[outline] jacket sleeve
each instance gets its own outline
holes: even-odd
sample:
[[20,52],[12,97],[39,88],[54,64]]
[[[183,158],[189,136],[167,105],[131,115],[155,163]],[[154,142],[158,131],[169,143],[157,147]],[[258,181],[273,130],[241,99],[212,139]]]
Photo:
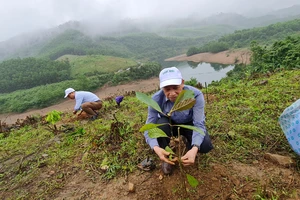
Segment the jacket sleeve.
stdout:
[[200,132],[193,131],[192,140],[192,145],[195,145],[193,144],[200,146],[202,143],[205,135],[202,134],[206,134],[205,119],[205,115],[204,110],[205,104],[204,97],[202,93],[199,94],[195,96],[196,102],[193,108],[193,125],[197,127],[203,131],[203,133],[198,133]]
[[[148,115],[147,119],[146,124],[152,123],[156,123],[158,119],[158,112],[156,110],[149,106],[148,109]],[[159,146],[156,138],[150,138],[148,134],[148,131],[145,131],[144,134],[145,139],[147,143],[153,150],[154,146]]]

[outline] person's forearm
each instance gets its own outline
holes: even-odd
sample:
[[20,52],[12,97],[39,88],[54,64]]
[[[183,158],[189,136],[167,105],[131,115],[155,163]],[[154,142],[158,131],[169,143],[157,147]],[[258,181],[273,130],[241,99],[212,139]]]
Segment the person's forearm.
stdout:
[[159,146],[156,138],[150,138],[148,134],[148,131],[145,131],[144,135],[146,142],[150,147],[152,150],[154,147],[155,146]]
[[193,131],[192,140],[191,146],[192,145],[196,145],[200,146],[202,143],[204,139],[204,135],[201,134],[195,131]]

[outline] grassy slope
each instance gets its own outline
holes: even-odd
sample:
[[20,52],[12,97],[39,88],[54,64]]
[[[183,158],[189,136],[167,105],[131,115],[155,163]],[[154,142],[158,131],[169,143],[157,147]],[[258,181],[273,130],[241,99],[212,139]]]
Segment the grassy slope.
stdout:
[[125,69],[132,66],[136,66],[137,65],[136,61],[135,61],[131,59],[115,57],[111,56],[95,55],[80,56],[72,55],[64,55],[57,59],[58,60],[62,60],[67,59],[70,61],[71,67],[71,71],[72,77],[76,78],[76,75],[82,75],[89,72],[100,71],[98,72],[104,73],[115,72],[121,69]]
[[[150,152],[139,129],[145,122],[147,111],[147,106],[139,101],[133,96],[127,96],[122,103],[121,108],[116,108],[114,102],[105,101],[101,118],[91,123],[84,123],[80,121],[74,121],[70,115],[64,115],[62,120],[57,124],[58,128],[62,123],[74,127],[73,131],[66,133],[54,134],[41,124],[37,127],[28,126],[10,133],[7,138],[1,133],[0,146],[0,160],[2,165],[0,175],[0,196],[5,196],[12,199],[22,198],[27,199],[53,199],[60,189],[64,187],[69,177],[78,170],[84,170],[87,176],[94,179],[101,178],[111,178],[119,174],[136,170],[136,164]],[[208,101],[206,106],[207,126],[213,141],[215,148],[209,155],[210,162],[217,163],[230,163],[239,161],[247,164],[262,157],[265,152],[279,153],[295,157],[288,144],[278,124],[278,118],[282,111],[299,97],[299,84],[300,70],[293,71],[282,71],[272,75],[241,81],[233,82],[223,79],[215,86],[208,86]],[[285,188],[281,185],[273,184],[273,188],[278,194],[284,191],[285,198],[293,192],[293,187]],[[104,166],[110,166],[105,174],[99,169]],[[115,122],[113,115],[118,119],[119,124],[113,124]]]

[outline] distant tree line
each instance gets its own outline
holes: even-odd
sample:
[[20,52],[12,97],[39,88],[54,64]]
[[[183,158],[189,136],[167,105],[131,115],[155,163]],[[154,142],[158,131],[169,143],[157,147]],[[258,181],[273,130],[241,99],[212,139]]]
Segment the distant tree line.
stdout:
[[277,40],[283,39],[287,36],[297,34],[299,34],[300,28],[300,19],[296,19],[291,21],[273,24],[269,25],[269,26],[250,29],[238,30],[231,34],[223,36],[216,41],[211,41],[206,44],[202,46],[198,47],[193,46],[188,49],[187,54],[189,56],[200,53],[207,52],[217,53],[226,50],[230,48],[234,48],[249,47],[252,41],[256,41],[262,44],[268,44],[272,43]]
[[22,59],[18,58],[19,59],[13,59],[1,62],[0,65],[0,93],[6,93],[11,92],[22,89],[27,89],[41,85],[49,84],[59,82],[70,79],[70,69],[71,67],[68,61],[54,61],[47,59],[26,58]]
[[234,69],[226,74],[231,79],[238,79],[243,78],[250,77],[256,74],[265,73],[271,73],[275,71],[283,69],[287,70],[294,69],[300,69],[300,35],[296,36],[289,36],[282,40],[277,41],[273,43],[270,47],[258,45],[256,41],[251,42],[251,49],[252,53],[251,60],[251,64],[246,66],[242,65],[236,65]]

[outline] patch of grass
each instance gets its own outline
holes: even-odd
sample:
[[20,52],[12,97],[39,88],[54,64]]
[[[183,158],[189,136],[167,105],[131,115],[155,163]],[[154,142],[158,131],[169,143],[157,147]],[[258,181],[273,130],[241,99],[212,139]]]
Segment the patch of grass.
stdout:
[[[207,127],[213,137],[217,137],[219,140],[226,141],[218,144],[220,151],[215,151],[219,156],[228,158],[229,154],[234,160],[241,154],[244,161],[250,158],[255,159],[258,155],[262,156],[265,151],[274,152],[282,151],[283,154],[287,154],[292,153],[285,137],[278,123],[278,119],[283,110],[295,101],[298,97],[298,93],[299,87],[295,81],[300,74],[299,70],[293,71],[282,71],[274,74],[269,77],[264,76],[254,79],[244,80],[233,82],[226,79],[221,80],[220,82],[210,86],[208,90],[210,94],[214,94],[217,100],[206,105],[207,119]],[[232,155],[233,151],[236,155]],[[262,82],[267,80],[267,82]]]
[[98,72],[105,73],[115,72],[121,69],[126,69],[130,67],[138,65],[137,64],[137,62],[131,59],[110,56],[98,55],[86,55],[82,56],[70,55],[65,55],[57,59],[60,60],[65,60],[65,59],[69,60],[69,61],[71,65],[71,76],[76,79],[76,76],[85,74],[90,73]]

